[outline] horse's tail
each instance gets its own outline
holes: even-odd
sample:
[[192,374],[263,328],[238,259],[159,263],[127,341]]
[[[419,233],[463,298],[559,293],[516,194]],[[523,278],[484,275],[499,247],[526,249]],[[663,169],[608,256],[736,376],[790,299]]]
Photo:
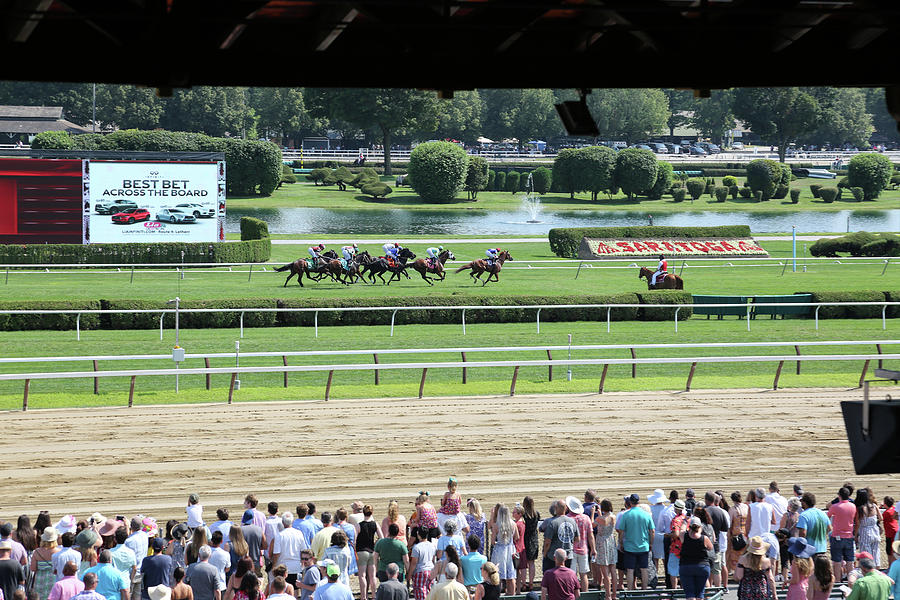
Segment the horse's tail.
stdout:
[[680,290],[684,289],[683,284],[683,279],[679,276],[675,276],[676,278],[676,288],[674,289],[678,289]]
[[453,272],[458,273],[465,270],[470,269],[474,266],[472,262],[470,262],[458,268]]
[[276,268],[275,271],[280,272],[282,272],[291,269],[293,263],[289,263],[281,267]]

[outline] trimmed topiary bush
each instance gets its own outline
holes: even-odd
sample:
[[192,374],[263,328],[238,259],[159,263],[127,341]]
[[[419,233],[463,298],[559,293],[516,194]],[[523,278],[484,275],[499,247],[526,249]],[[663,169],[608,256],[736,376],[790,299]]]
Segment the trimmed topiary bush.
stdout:
[[850,190],[853,197],[858,203],[864,200],[864,192],[863,188],[859,187],[851,187]]
[[849,184],[849,178],[845,176],[845,177],[840,178],[840,179],[837,184],[838,189],[842,189],[846,188],[849,189],[850,185]]
[[496,173],[494,170],[488,170],[488,180],[486,190],[493,190],[495,185]]
[[242,216],[240,221],[241,241],[264,239],[270,237],[267,222],[257,218],[246,216]]
[[820,190],[824,187],[826,187],[822,184],[811,184],[809,187],[813,198],[819,198],[820,196]]
[[635,148],[626,148],[616,154],[614,177],[615,184],[631,199],[636,195],[652,188],[656,181],[659,168],[657,160],[653,151]]
[[784,199],[787,195],[789,191],[789,186],[782,183],[777,186],[775,192],[773,196],[774,199]]
[[468,158],[464,149],[458,145],[448,142],[426,142],[415,147],[410,155],[408,171],[412,179],[412,186],[421,199],[427,202],[445,202],[452,201],[463,187],[467,170]]
[[31,144],[32,149],[71,149],[75,146],[72,138],[66,131],[45,131],[36,135]]
[[739,194],[740,189],[737,185],[733,185],[729,187],[729,192],[733,200],[736,200]]
[[686,188],[692,199],[692,201],[700,198],[705,191],[706,187],[706,184],[704,180],[700,178],[689,178],[686,183]]
[[497,171],[495,178],[495,184],[493,189],[496,191],[504,191],[506,184],[506,179],[507,175],[505,171]]
[[799,202],[800,190],[795,188],[790,190],[790,195],[791,203],[796,204],[800,203]]
[[729,188],[733,186],[737,186],[738,180],[735,176],[725,176],[722,181],[723,187]]
[[549,192],[552,185],[552,171],[546,167],[540,167],[532,172],[534,191],[538,194],[546,194]]
[[711,197],[713,197],[715,188],[715,185],[711,183],[707,182],[705,188],[704,193],[710,196]]
[[306,175],[306,179],[313,182],[315,186],[323,182],[330,172],[330,169],[322,168],[313,169],[310,173]]
[[848,179],[850,187],[861,187],[864,192],[864,200],[868,201],[875,200],[883,189],[889,185],[893,172],[893,165],[888,157],[877,153],[864,153],[855,155],[850,161],[848,167]]
[[517,192],[519,189],[520,174],[516,171],[512,171],[507,174],[506,181],[506,191],[513,193]]
[[666,190],[671,187],[673,179],[673,169],[670,163],[661,160],[658,164],[658,168],[656,180],[652,188],[647,191],[647,196],[652,199],[656,200],[661,199]]
[[683,202],[685,196],[686,190],[683,188],[677,188],[672,190],[672,194],[674,201],[678,203]]
[[746,199],[750,198],[752,194],[752,190],[748,187],[744,187],[740,188],[739,193],[741,197]]
[[747,181],[752,190],[762,192],[762,200],[767,200],[772,197],[776,190],[776,186],[782,182],[782,168],[781,164],[773,160],[767,159],[759,159],[749,162],[746,169],[747,173]]
[[476,200],[478,192],[487,188],[489,179],[488,174],[488,163],[483,157],[471,156],[469,159],[464,187],[470,200]]
[[371,197],[374,199],[384,198],[393,191],[391,187],[384,183],[380,182],[370,182],[361,186],[360,190],[363,194]]
[[819,192],[820,198],[822,198],[825,203],[833,203],[836,198],[837,198],[839,190],[835,187],[823,187]]
[[714,191],[715,197],[718,202],[726,202],[728,195],[728,188],[724,187],[716,187]]

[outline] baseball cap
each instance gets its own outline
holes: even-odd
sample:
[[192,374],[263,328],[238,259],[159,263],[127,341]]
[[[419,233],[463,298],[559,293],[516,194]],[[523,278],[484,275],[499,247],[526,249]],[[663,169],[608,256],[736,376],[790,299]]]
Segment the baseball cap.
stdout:
[[681,499],[677,499],[674,503],[674,508],[677,509],[682,509],[682,510],[686,508],[685,502]]
[[12,544],[10,540],[2,540],[4,541],[0,541],[0,550],[11,550],[12,548]]
[[160,537],[154,537],[152,543],[152,547],[154,551],[161,551],[165,547],[166,543],[164,539]]
[[254,519],[254,513],[252,509],[248,509],[243,512],[242,518],[242,522],[241,520],[242,525],[252,524]]
[[193,504],[195,504],[199,502],[199,498],[198,494],[194,493],[191,493],[189,497],[189,502]]
[[874,560],[873,555],[867,552],[860,552],[855,555],[856,560],[867,559]]
[[640,497],[638,494],[634,493],[628,497],[628,499],[631,503],[636,505],[636,504],[640,503]]
[[326,575],[330,577],[333,576],[340,576],[341,570],[340,572],[340,567],[336,564],[329,564],[326,568]]

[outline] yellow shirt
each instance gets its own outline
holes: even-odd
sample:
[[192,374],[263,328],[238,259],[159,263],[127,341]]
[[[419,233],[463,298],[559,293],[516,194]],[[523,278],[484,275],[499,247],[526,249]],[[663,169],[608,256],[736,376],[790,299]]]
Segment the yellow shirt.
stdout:
[[332,535],[340,529],[329,525],[314,535],[310,548],[315,554],[318,561],[323,561],[326,548],[330,546]]

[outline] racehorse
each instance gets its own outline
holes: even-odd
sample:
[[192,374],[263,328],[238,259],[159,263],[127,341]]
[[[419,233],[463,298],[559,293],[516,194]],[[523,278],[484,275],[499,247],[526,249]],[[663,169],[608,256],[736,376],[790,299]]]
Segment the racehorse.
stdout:
[[489,273],[488,278],[482,282],[483,287],[493,277],[495,281],[499,282],[498,275],[504,262],[508,260],[512,261],[513,259],[508,251],[504,250],[500,252],[495,260],[491,261],[484,259],[478,259],[462,266],[455,270],[456,274],[467,269],[471,269],[470,275],[473,279],[473,283],[480,280],[480,276],[485,272]]
[[456,259],[450,250],[443,250],[439,255],[436,261],[429,259],[419,259],[408,265],[417,271],[421,275],[423,279],[431,285],[433,285],[432,280],[425,274],[430,273],[438,274],[438,279],[442,282],[445,278],[445,272],[444,265],[446,261]]
[[[334,274],[325,270],[326,266],[333,260],[337,259],[336,251],[330,250],[320,255],[323,260],[314,262],[312,258],[308,259],[301,258],[286,265],[275,269],[275,271],[280,272],[291,270],[285,282],[283,287],[286,287],[288,282],[294,275],[298,275],[298,282],[303,288],[302,277],[305,274],[309,280],[318,281],[326,274],[334,280]],[[316,278],[311,274],[317,274]]]
[[683,289],[683,281],[680,276],[672,274],[667,274],[661,278],[658,278],[656,285],[651,285],[653,271],[645,267],[641,267],[639,273],[639,279],[647,278],[648,290],[661,289]]
[[[385,257],[379,257],[372,260],[368,265],[364,265],[360,276],[368,276],[372,283],[374,283],[376,274],[383,283],[389,284],[396,277],[399,281],[399,274],[403,274],[407,279],[411,279],[405,271],[407,260],[416,258],[415,254],[407,248],[402,248],[398,254],[399,264],[392,266]],[[386,271],[392,274],[390,279],[386,283],[382,276]]]

